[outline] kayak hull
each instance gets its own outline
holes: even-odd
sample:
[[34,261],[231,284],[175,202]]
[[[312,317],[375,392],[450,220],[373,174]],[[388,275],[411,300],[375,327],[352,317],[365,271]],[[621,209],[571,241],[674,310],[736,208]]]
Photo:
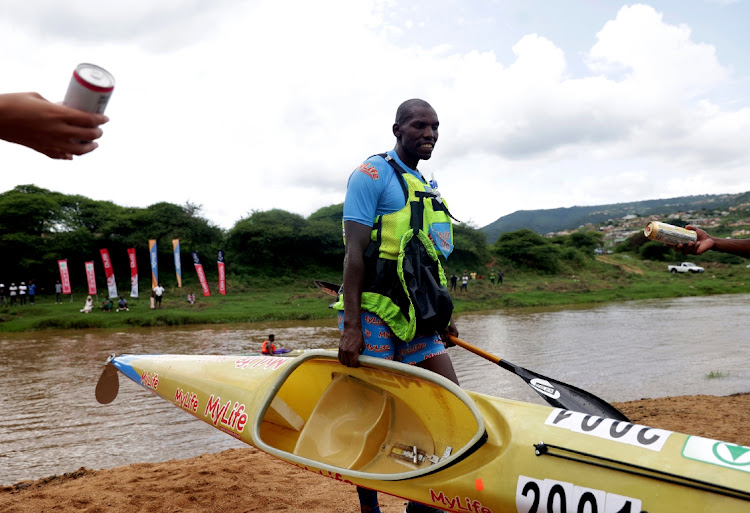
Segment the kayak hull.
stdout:
[[[113,367],[137,383],[203,421],[263,451],[302,468],[327,477],[421,502],[447,511],[474,512],[562,513],[570,511],[616,513],[712,511],[725,513],[746,512],[750,506],[750,448],[604,418],[465,391],[448,380],[420,368],[363,356],[359,368],[347,368],[339,364],[335,351],[313,351],[294,358],[248,356],[123,355],[112,359],[101,378],[111,387]],[[117,395],[98,390],[96,394],[110,401]]]

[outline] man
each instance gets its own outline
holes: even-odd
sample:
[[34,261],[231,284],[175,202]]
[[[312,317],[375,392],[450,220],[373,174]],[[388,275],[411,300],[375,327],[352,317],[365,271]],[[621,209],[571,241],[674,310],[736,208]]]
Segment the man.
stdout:
[[267,355],[274,355],[277,348],[275,345],[275,334],[269,334],[268,339],[263,342],[261,350],[261,353]]
[[160,282],[158,282],[156,288],[155,286],[153,290],[155,303],[154,307],[158,306],[160,309],[162,301],[162,296],[165,290],[162,286]]
[[118,303],[117,312],[124,311],[129,311],[129,306],[128,308],[127,300],[123,297],[125,296],[120,296],[119,299]]
[[465,270],[463,275],[462,277],[461,290],[464,291],[468,291],[467,287],[468,285],[469,277],[466,270]]
[[20,304],[22,306],[26,305],[27,291],[27,287],[25,284],[25,282],[21,282],[18,288],[18,292]]
[[12,282],[9,288],[10,304],[11,306],[15,306],[16,304],[18,289],[14,282]]
[[455,292],[458,278],[454,271],[454,273],[451,276],[450,280],[451,284],[450,290],[453,292]]
[[[459,383],[443,342],[447,335],[459,335],[451,316],[452,308],[444,274],[436,255],[435,246],[447,257],[453,247],[452,228],[448,210],[439,194],[421,175],[417,168],[418,161],[430,159],[438,136],[439,121],[435,110],[424,100],[412,99],[399,106],[392,130],[396,140],[395,148],[385,154],[371,157],[350,175],[344,207],[345,260],[344,265],[343,296],[334,307],[339,310],[339,326],[341,333],[338,359],[346,366],[357,367],[359,354],[395,360],[430,370]],[[439,315],[433,319],[409,318],[402,313],[417,302],[417,292],[405,293],[399,277],[399,249],[402,239],[416,244],[414,251],[427,253],[435,258],[424,257],[430,267],[425,266],[418,269],[430,273],[436,284],[436,296],[449,298],[439,305]],[[380,513],[376,491],[358,488],[361,512]],[[410,502],[407,507],[407,513],[438,510]],[[411,218],[413,211],[422,212],[422,220]]]
[[62,303],[62,285],[60,281],[61,280],[57,280],[55,286],[55,292],[56,304],[61,303]]
[[7,307],[6,288],[4,284],[0,282],[0,306]]

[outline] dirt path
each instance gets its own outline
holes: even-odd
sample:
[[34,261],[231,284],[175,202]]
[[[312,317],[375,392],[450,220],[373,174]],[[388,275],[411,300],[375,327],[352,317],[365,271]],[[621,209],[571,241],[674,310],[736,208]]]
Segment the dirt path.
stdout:
[[632,265],[626,264],[617,260],[611,256],[601,255],[596,257],[596,259],[601,262],[611,265],[617,266],[627,272],[632,273],[643,275],[644,271],[640,268],[636,266]]

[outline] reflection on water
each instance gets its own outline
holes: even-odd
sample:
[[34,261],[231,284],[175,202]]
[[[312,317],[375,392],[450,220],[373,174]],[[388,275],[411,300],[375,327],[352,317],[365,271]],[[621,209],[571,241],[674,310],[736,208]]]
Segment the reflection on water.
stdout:
[[[137,462],[167,461],[244,445],[194,418],[122,377],[119,397],[111,405],[99,405],[94,398],[94,387],[109,353],[239,354],[258,351],[267,333],[275,332],[278,345],[292,349],[336,347],[339,335],[333,318],[325,321],[260,323],[228,326],[132,329],[125,331],[92,330],[0,335],[0,382],[2,414],[0,421],[0,485],[71,471],[81,466],[97,469]],[[518,365],[587,390],[610,401],[689,394],[725,395],[750,391],[750,348],[746,336],[750,323],[750,294],[633,302],[562,309],[527,309],[463,315],[456,319],[463,339]],[[540,403],[538,396],[517,376],[458,347],[450,350],[462,387],[484,393]],[[708,380],[705,376],[712,371],[728,374],[725,378]]]

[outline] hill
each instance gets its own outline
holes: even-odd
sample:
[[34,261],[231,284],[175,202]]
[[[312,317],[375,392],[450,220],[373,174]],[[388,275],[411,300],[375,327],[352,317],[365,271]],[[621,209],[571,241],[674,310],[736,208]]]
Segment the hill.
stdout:
[[689,212],[694,211],[723,209],[749,202],[750,192],[734,194],[700,195],[593,206],[577,206],[565,208],[534,210],[523,210],[501,217],[494,222],[481,228],[491,245],[504,233],[524,229],[529,229],[540,234],[572,229],[591,223],[597,224],[629,215],[647,216],[652,215],[666,215],[680,211]]

